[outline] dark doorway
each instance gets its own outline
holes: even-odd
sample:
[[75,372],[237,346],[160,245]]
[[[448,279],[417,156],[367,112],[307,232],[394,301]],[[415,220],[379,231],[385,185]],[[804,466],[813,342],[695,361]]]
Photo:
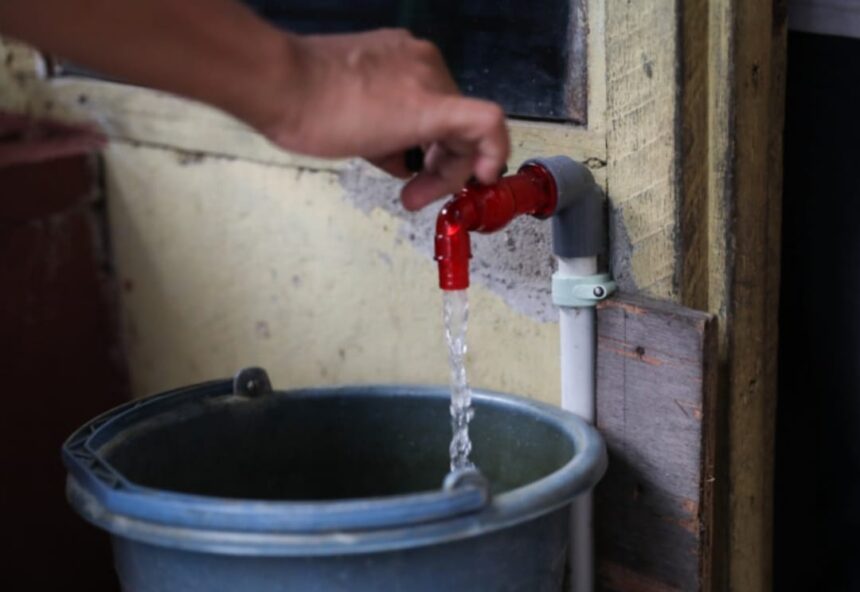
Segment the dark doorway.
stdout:
[[778,408],[775,507],[775,591],[857,592],[860,588],[860,412],[860,39],[792,32],[789,37],[785,155],[782,274],[780,325],[780,388]]

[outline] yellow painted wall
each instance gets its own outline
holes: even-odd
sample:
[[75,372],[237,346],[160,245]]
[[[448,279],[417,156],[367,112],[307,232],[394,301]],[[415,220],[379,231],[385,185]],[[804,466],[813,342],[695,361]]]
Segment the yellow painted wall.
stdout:
[[[115,142],[104,152],[112,237],[122,293],[122,315],[135,393],[142,394],[196,381],[228,375],[246,364],[266,366],[278,387],[344,383],[403,382],[444,383],[447,379],[436,266],[432,259],[397,234],[402,221],[378,207],[365,212],[346,197],[337,174],[261,164],[239,159],[193,156],[173,150]],[[512,310],[498,296],[479,286],[471,289],[472,309],[469,368],[473,385],[520,393],[557,403],[559,379],[556,324],[534,320]]]

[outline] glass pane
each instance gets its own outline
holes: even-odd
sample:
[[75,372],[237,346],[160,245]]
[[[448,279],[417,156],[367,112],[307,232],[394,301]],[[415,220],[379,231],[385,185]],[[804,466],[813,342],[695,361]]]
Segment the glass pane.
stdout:
[[382,27],[406,27],[417,36],[433,40],[441,49],[463,91],[470,95],[494,100],[502,104],[510,115],[522,117],[585,122],[585,31],[579,0],[543,0],[533,3],[510,0],[298,0],[243,0],[262,16],[284,28],[301,33],[330,33],[359,31]]

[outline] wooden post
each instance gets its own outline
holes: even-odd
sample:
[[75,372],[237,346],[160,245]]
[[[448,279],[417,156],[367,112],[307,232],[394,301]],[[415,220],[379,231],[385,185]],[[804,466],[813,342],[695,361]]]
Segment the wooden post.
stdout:
[[[725,502],[721,520],[726,526],[721,588],[739,592],[769,590],[772,586],[773,451],[774,446],[779,283],[782,150],[786,25],[784,0],[710,0],[704,28],[701,2],[685,3],[685,62],[683,183],[685,193],[681,203],[683,254],[681,280],[681,303],[719,315],[720,393],[728,401],[724,446],[728,465],[723,479]],[[700,39],[707,39],[707,92],[702,95],[702,46]],[[702,113],[707,113],[707,126],[702,127]]]

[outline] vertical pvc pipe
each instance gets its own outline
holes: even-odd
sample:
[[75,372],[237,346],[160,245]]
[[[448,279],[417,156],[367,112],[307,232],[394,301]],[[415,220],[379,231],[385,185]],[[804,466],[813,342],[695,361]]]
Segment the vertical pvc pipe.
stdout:
[[[560,307],[561,367],[562,408],[578,415],[593,424],[595,420],[596,321],[596,311],[594,306],[584,307]],[[571,523],[571,592],[594,592],[593,505],[591,491],[576,497],[572,506]],[[580,258],[558,258],[558,270],[560,275],[571,277],[583,277],[597,275],[597,257],[584,257]]]

